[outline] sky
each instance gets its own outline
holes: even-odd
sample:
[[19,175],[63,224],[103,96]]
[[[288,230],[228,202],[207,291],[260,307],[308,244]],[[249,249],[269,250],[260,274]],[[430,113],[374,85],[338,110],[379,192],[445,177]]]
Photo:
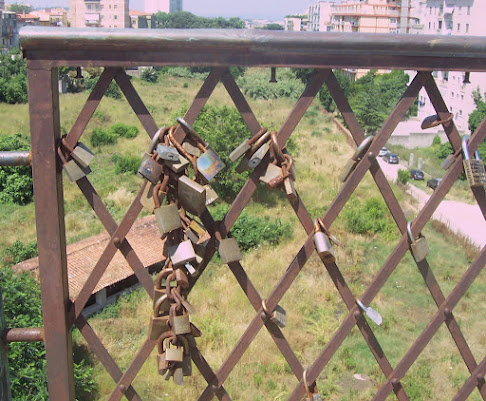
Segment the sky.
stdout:
[[[219,0],[183,0],[183,9],[199,16],[212,17],[239,17],[243,19],[268,19],[276,21],[283,20],[285,15],[300,13],[310,4],[316,2],[311,0],[241,0],[237,1]],[[10,3],[31,4],[34,8],[38,8],[50,6],[56,6],[69,7],[69,0],[7,0],[6,3]],[[130,9],[143,10],[143,0],[130,0]]]

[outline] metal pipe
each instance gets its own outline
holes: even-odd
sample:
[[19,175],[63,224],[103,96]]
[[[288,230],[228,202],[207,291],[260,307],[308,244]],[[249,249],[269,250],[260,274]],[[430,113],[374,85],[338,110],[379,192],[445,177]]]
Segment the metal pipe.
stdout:
[[0,166],[30,166],[32,162],[32,157],[31,152],[27,151],[0,151]]
[[38,328],[8,328],[4,329],[1,333],[1,338],[2,342],[6,343],[15,342],[33,342],[44,341],[44,327]]

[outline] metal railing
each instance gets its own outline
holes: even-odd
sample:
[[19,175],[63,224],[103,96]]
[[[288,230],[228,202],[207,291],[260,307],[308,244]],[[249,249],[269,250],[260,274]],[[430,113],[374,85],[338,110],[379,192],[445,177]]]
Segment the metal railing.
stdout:
[[[440,119],[445,121],[449,111],[431,74],[435,70],[486,71],[486,37],[382,35],[221,30],[166,30],[162,31],[26,28],[21,32],[22,53],[27,58],[34,189],[45,341],[50,400],[55,401],[74,400],[71,340],[71,329],[75,324],[116,384],[109,400],[141,400],[131,383],[157,342],[147,339],[126,371],[122,372],[81,313],[84,306],[115,252],[120,249],[149,295],[153,298],[153,282],[125,237],[141,210],[140,193],[118,226],[87,177],[82,178],[76,183],[111,236],[111,240],[77,299],[71,303],[68,294],[63,196],[60,163],[57,153],[60,136],[57,72],[59,66],[104,66],[104,71],[65,140],[70,148],[76,145],[111,81],[116,81],[150,137],[154,137],[158,127],[125,73],[124,67],[144,65],[210,66],[214,67],[183,118],[192,125],[218,83],[222,82],[252,133],[256,134],[262,128],[228,70],[232,65],[316,68],[316,72],[278,133],[278,146],[283,147],[323,84],[327,86],[357,146],[364,140],[365,135],[333,73],[332,68],[367,68],[414,69],[417,74],[377,134],[365,156],[361,158],[322,217],[325,227],[331,226],[366,173],[370,171],[401,234],[401,238],[368,287],[359,298],[362,304],[369,305],[388,279],[409,248],[405,215],[375,157],[416,98],[421,88],[425,88]],[[231,400],[223,384],[261,328],[265,326],[297,379],[289,400],[300,400],[309,389],[314,392],[316,379],[354,327],[358,327],[376,360],[384,378],[373,400],[385,400],[392,391],[399,400],[409,400],[401,380],[443,323],[447,326],[469,371],[469,376],[453,400],[465,400],[475,387],[486,401],[484,381],[486,358],[476,362],[453,314],[453,309],[485,265],[486,249],[484,247],[447,298],[442,292],[426,258],[416,263],[438,308],[429,323],[397,365],[392,366],[367,322],[336,262],[323,262],[348,310],[346,317],[304,376],[304,368],[279,327],[263,315],[262,300],[239,261],[228,264],[256,312],[253,319],[231,353],[217,372],[213,371],[197,347],[191,348],[191,358],[208,384],[199,400],[219,399]],[[290,202],[308,237],[265,302],[269,311],[274,309],[314,251],[314,223],[298,195]],[[411,225],[412,234],[417,236],[463,170],[460,135],[451,119],[442,124],[456,156],[444,178]],[[201,217],[212,238],[212,253],[216,248],[216,237],[224,239],[254,193],[260,176],[269,161],[267,157],[253,172],[221,222],[215,222],[207,210]],[[469,141],[469,153],[473,154],[486,135],[486,121],[483,121]],[[483,186],[471,189],[486,219],[486,198]],[[174,134],[179,141],[184,140],[185,132],[179,127]],[[198,278],[190,278],[191,289]]]

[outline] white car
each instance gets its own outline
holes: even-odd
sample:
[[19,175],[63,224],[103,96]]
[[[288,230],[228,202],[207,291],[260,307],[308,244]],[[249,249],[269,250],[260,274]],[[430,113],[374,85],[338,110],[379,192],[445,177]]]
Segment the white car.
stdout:
[[384,156],[384,155],[388,153],[388,149],[386,147],[382,147],[380,151],[379,150],[379,155],[377,156],[382,157]]

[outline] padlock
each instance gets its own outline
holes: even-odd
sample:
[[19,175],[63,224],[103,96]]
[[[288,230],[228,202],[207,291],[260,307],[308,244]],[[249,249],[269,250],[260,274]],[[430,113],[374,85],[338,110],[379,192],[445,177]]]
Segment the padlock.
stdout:
[[251,149],[252,145],[262,136],[267,132],[267,128],[263,127],[265,128],[260,129],[252,138],[247,139],[243,142],[235,149],[230,153],[229,158],[233,163],[237,160]]
[[178,180],[178,198],[180,202],[187,212],[191,213],[199,217],[206,209],[206,190],[203,186],[192,180],[188,177],[186,175],[182,175]]
[[164,380],[168,381],[173,375],[175,368],[174,366],[173,366],[169,368],[163,376]]
[[273,312],[268,311],[265,300],[262,300],[262,306],[264,311],[267,316],[269,316],[270,320],[279,327],[282,328],[286,327],[286,321],[287,323],[286,315],[286,311],[279,305],[277,305],[273,311]]
[[164,164],[168,167],[174,172],[178,174],[184,171],[189,165],[189,161],[185,158],[183,156],[179,155],[179,162],[165,161]]
[[235,169],[236,172],[241,174],[242,173],[245,171],[249,170],[249,157],[245,155],[240,161],[240,162]]
[[[156,184],[150,183],[152,182],[146,181],[144,189],[140,198],[140,202],[143,207],[150,213],[154,213],[153,212],[155,208],[155,203],[153,195],[153,190]],[[159,202],[161,201],[160,197],[164,195],[159,193]]]
[[173,374],[173,380],[176,385],[182,386],[184,382],[183,377],[183,370],[182,363],[176,363]]
[[275,179],[282,176],[283,175],[282,170],[280,167],[272,163],[269,163],[265,171],[262,176],[259,177],[260,181],[266,184]]
[[288,155],[283,155],[282,153],[283,161],[282,163],[281,161],[281,166],[282,174],[274,178],[267,183],[267,187],[271,189],[277,188],[281,186],[282,186],[283,182],[290,177],[290,173],[289,170],[290,168],[293,164],[293,159]]
[[161,236],[163,237],[172,231],[182,227],[182,222],[178,210],[177,203],[171,203],[167,205],[161,206],[160,203],[159,192],[163,192],[167,188],[168,178],[167,174],[163,180],[162,184],[157,184],[154,189],[153,193],[153,197],[155,206],[154,213],[155,217]]
[[174,334],[178,336],[180,335],[187,334],[191,333],[190,321],[189,316],[183,307],[183,315],[176,315],[177,304],[173,304],[170,309],[169,318],[169,323]]
[[380,325],[381,325],[383,320],[381,315],[375,310],[370,306],[366,307],[359,299],[355,299],[357,304],[366,314],[375,324]]
[[416,262],[419,262],[425,259],[429,252],[429,248],[426,240],[424,236],[420,235],[417,239],[414,239],[411,229],[411,222],[408,222],[407,227],[407,231],[409,239],[410,244],[411,252]]
[[157,153],[160,158],[165,161],[175,162],[179,162],[180,160],[180,156],[178,152],[174,147],[161,144],[158,144],[156,148]]
[[85,168],[78,165],[74,159],[68,161],[65,157],[60,148],[58,148],[58,154],[61,160],[64,169],[68,177],[71,182],[75,182],[84,177],[88,175],[92,170],[88,167]]
[[180,269],[176,269],[173,274],[178,286],[179,286],[183,289],[187,289],[189,286],[189,281],[187,276],[183,270],[179,268]]
[[239,261],[243,259],[237,242],[235,238],[228,238],[220,240],[220,241],[218,250],[222,261],[225,264],[227,264]]
[[138,170],[138,174],[154,184],[157,184],[162,174],[163,170],[163,165],[157,162],[156,159],[157,155],[155,153],[147,158],[143,158]]
[[201,244],[209,240],[211,237],[209,233],[204,226],[197,221],[193,219],[194,220],[191,220],[189,224],[189,228],[197,235],[198,239],[195,244]]
[[192,376],[192,361],[190,353],[184,353],[183,357],[182,368],[183,376]]
[[349,176],[353,171],[358,163],[364,155],[370,146],[375,136],[368,136],[362,141],[351,158],[346,164],[342,172],[339,177],[340,182],[345,182]]
[[173,334],[172,332],[165,332],[159,340],[157,346],[157,362],[158,374],[163,376],[166,372],[168,368],[169,370],[170,365],[169,361],[166,360],[165,355],[164,343],[166,339],[174,335]]
[[175,345],[173,345],[171,341],[170,339],[166,348],[165,353],[166,354],[165,359],[169,362],[182,362],[183,360],[183,348],[179,346]]
[[441,124],[444,124],[452,120],[452,119],[454,115],[453,113],[448,113],[448,115],[443,119],[440,118],[438,114],[429,116],[425,118],[421,124],[421,129],[425,129],[437,126]]
[[[163,269],[158,273],[156,279],[154,288],[153,305],[154,309],[157,302],[160,297],[166,295],[166,285],[163,281],[169,276],[173,273],[173,269],[168,266],[172,266],[169,259],[167,259]],[[159,312],[163,314],[169,312],[170,307],[170,303],[168,298],[166,296],[165,300],[159,308]]]
[[201,151],[197,146],[193,145],[190,141],[187,140],[182,143],[182,147],[191,155],[197,157],[198,157],[201,155]]
[[462,142],[462,149],[464,157],[463,163],[466,176],[470,187],[480,187],[486,185],[486,173],[484,164],[481,159],[478,151],[475,152],[475,159],[470,159],[467,144],[469,136],[464,136]]
[[270,144],[267,142],[257,149],[249,159],[248,163],[248,167],[252,169],[255,169],[261,162],[270,149]]
[[189,262],[195,261],[196,256],[191,240],[186,240],[179,243],[168,248],[169,256],[174,267],[181,266]]
[[72,158],[82,167],[87,168],[92,160],[94,156],[94,153],[86,146],[83,143],[79,142],[78,143],[71,154]]
[[207,184],[203,186],[206,190],[206,206],[210,205],[211,204],[215,202],[219,197],[215,190],[208,184]]
[[168,320],[169,322],[169,315],[163,316],[160,315],[160,308],[166,300],[167,296],[166,294],[158,299],[154,308],[153,314],[151,317],[149,327],[149,340],[155,341],[165,332],[169,331]]
[[294,183],[294,179],[290,176],[285,179],[284,180],[284,187],[285,193],[290,202],[293,203],[297,201],[297,193],[295,189]]
[[314,242],[318,255],[322,258],[325,263],[335,263],[335,255],[333,247],[329,238],[328,234],[323,231],[327,231],[321,219],[317,218],[314,224]]

